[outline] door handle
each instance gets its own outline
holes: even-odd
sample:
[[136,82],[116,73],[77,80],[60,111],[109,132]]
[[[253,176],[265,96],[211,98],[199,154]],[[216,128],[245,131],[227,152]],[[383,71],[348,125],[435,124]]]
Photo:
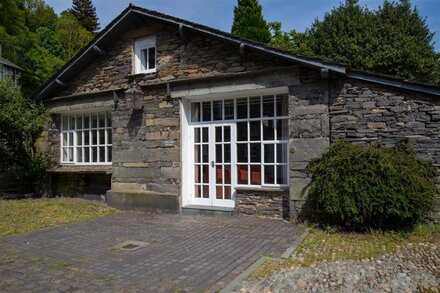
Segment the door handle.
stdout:
[[211,167],[214,167],[214,161],[211,161]]

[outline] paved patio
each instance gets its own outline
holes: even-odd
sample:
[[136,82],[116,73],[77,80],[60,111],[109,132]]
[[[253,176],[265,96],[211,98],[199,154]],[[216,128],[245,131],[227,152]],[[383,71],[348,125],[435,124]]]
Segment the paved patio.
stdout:
[[[231,218],[144,213],[140,212],[122,212],[114,215],[73,224],[49,228],[26,234],[0,237],[0,292],[61,292],[65,291],[136,292],[217,292],[262,255],[277,257],[303,232],[301,227],[281,220],[265,219],[249,216],[236,216]],[[119,250],[114,247],[128,240],[148,242],[146,246],[133,251]]]

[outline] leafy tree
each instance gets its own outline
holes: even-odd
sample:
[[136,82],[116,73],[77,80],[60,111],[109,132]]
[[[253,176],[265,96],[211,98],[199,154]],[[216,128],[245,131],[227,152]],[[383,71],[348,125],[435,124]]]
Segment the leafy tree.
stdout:
[[44,177],[45,171],[48,165],[48,161],[45,156],[36,152],[35,142],[46,124],[48,118],[48,114],[44,108],[24,98],[21,93],[19,88],[15,86],[11,80],[0,80],[0,114],[0,178],[19,181],[25,190],[33,190],[35,184]]
[[298,32],[294,29],[289,32],[282,31],[282,27],[281,22],[269,22],[268,25],[271,35],[271,39],[270,43],[277,47],[283,48],[302,54],[310,54],[312,53],[309,48],[307,42],[307,37],[304,33]]
[[25,24],[30,31],[35,32],[38,28],[45,27],[53,30],[57,20],[57,16],[52,7],[48,6],[43,0],[23,0],[23,8],[25,20]]
[[89,31],[93,33],[97,32],[100,29],[95,7],[93,5],[92,0],[73,0],[72,7],[70,11],[78,20],[81,25]]
[[234,34],[238,36],[254,40],[259,42],[266,43],[270,42],[270,34],[268,26],[263,16],[262,12],[262,8],[258,1],[259,0],[238,0],[237,6],[234,7],[234,19],[231,31],[233,35]]
[[85,29],[79,22],[71,12],[67,11],[63,11],[60,16],[58,22],[55,34],[60,43],[64,45],[64,51],[63,60],[66,61],[70,60],[78,51],[90,42],[93,38],[93,34]]

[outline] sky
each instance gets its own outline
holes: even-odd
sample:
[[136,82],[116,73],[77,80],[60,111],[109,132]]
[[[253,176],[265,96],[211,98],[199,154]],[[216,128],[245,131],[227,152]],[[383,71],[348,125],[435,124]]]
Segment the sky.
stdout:
[[[102,29],[123,10],[131,2],[138,6],[157,11],[229,32],[232,24],[233,16],[233,8],[238,0],[93,0]],[[283,31],[289,31],[295,29],[302,32],[311,25],[315,18],[322,19],[325,13],[330,10],[344,0],[261,0],[259,1],[263,8],[263,13],[266,21],[281,21]],[[422,17],[426,17],[426,21],[431,31],[436,32],[434,39],[436,52],[440,52],[440,0],[412,0],[411,3],[417,7]],[[54,8],[55,12],[59,13],[64,10],[71,7],[72,0],[46,0],[46,3]],[[360,4],[374,10],[383,3],[383,0],[360,0]]]

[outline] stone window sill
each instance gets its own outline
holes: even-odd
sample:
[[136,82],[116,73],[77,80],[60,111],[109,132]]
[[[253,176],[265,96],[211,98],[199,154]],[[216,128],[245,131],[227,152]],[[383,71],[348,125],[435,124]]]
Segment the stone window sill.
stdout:
[[242,186],[238,186],[237,185],[236,190],[241,191],[239,190],[246,191],[256,191],[269,192],[273,192],[288,191],[289,189],[289,187],[250,187]]

